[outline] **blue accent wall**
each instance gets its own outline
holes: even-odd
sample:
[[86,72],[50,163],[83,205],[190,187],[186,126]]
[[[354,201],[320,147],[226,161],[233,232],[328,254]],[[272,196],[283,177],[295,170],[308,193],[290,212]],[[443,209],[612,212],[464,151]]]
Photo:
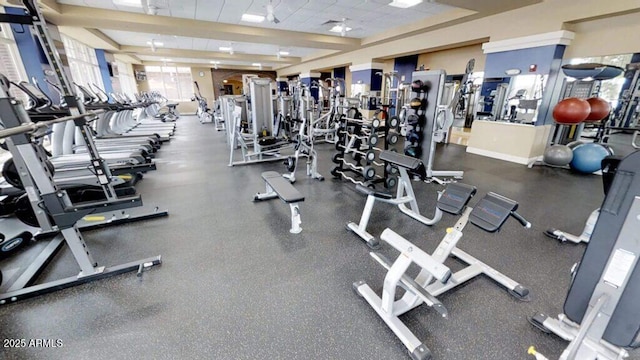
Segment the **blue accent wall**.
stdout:
[[[34,76],[38,83],[43,90],[54,102],[58,102],[58,94],[50,90],[45,81],[44,69],[43,66],[48,68],[49,66],[40,45],[38,41],[31,33],[30,26],[26,25],[20,25],[12,24],[11,28],[24,67],[30,82]],[[5,7],[6,14],[25,15],[25,10],[21,8]]]
[[278,91],[282,93],[289,94],[289,91],[288,82],[284,81],[278,81],[277,83],[278,87]]
[[[563,55],[566,47],[563,45],[550,45],[539,47],[487,54],[484,75],[485,78],[500,78],[505,76],[505,71],[509,69],[520,69],[521,75],[534,74],[549,75],[543,94],[541,103],[538,110],[537,120],[535,124],[537,126],[554,123],[551,115],[552,109],[551,104],[555,104],[562,83],[561,79],[563,76],[560,70]],[[535,64],[537,67],[536,71],[529,71],[529,66]]]
[[[397,71],[397,74],[401,79],[403,75],[405,78],[404,82],[409,84],[412,80],[412,72],[416,71],[418,59],[418,55],[410,55],[412,56],[399,57],[395,59],[394,70]],[[395,87],[398,85],[395,79],[393,86]]]
[[367,69],[365,70],[354,71],[351,73],[352,77],[352,84],[358,84],[358,83],[370,85],[370,91],[380,91],[382,88],[382,76],[375,73],[381,72],[381,69]]
[[307,85],[310,89],[310,93],[311,95],[315,100],[317,102],[319,98],[319,89],[316,87],[311,87],[312,82],[314,81],[318,81],[321,79],[317,78],[300,78],[300,80],[303,84]]
[[103,81],[105,93],[109,94],[113,92],[112,80],[109,73],[108,64],[105,55],[105,51],[102,49],[95,49],[96,56],[100,70],[101,76]]
[[493,100],[490,100],[489,98],[492,91],[497,89],[500,84],[505,83],[509,83],[511,78],[507,77],[505,78],[485,78],[482,85],[480,96],[484,97],[484,105],[481,111],[484,112],[491,112],[494,104]]
[[[506,69],[520,69],[522,74],[548,74],[551,70],[551,64],[553,60],[558,58],[558,53],[563,54],[565,46],[561,45],[551,45],[539,47],[510,51],[493,53],[487,54],[485,68],[485,77],[490,78],[504,77]],[[529,66],[533,64],[537,65],[537,70],[534,72],[529,72]]]

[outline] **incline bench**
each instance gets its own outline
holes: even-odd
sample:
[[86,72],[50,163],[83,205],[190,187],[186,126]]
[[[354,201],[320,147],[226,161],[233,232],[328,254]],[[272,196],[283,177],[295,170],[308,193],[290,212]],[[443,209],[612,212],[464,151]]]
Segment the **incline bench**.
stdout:
[[266,193],[257,193],[254,197],[254,201],[259,201],[273,199],[278,197],[286,203],[288,203],[291,209],[291,223],[292,221],[290,232],[296,234],[302,232],[301,223],[301,218],[298,203],[304,201],[304,197],[298,190],[294,188],[292,184],[280,174],[274,171],[268,171],[261,174],[266,184]]

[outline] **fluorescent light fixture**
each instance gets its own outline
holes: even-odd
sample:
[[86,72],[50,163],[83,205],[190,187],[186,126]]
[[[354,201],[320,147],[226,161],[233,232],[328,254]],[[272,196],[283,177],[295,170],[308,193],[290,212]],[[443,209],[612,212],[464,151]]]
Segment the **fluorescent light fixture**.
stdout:
[[393,0],[392,2],[387,5],[392,6],[400,8],[408,8],[419,4],[423,2],[423,0]]
[[247,14],[246,13],[241,16],[241,21],[255,23],[260,23],[264,21],[266,17],[261,15]]
[[260,63],[252,63],[252,67],[253,66],[259,67],[263,65]]
[[283,50],[279,51],[279,55],[288,56],[290,53],[287,51],[281,51]]
[[210,61],[211,64],[220,64],[220,61],[212,60],[214,61]]
[[163,42],[153,41],[153,42],[151,41],[147,41],[147,45],[149,45],[160,46],[160,47],[164,46],[164,43]]
[[133,7],[142,8],[142,1],[140,0],[112,0],[113,4],[117,6],[122,6]]
[[347,32],[352,30],[352,28],[350,27],[344,26],[340,24],[338,24],[331,28],[329,31],[337,33]]
[[172,62],[173,60],[172,59],[164,58],[160,60],[163,60],[161,61],[168,62]]
[[219,49],[221,51],[227,52],[232,50],[232,48],[227,46],[220,46]]

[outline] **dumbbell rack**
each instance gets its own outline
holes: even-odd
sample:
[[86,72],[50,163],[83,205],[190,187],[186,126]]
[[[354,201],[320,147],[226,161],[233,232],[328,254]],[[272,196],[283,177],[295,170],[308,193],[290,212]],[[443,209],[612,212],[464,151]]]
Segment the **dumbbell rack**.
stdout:
[[[390,189],[396,186],[398,170],[383,161],[376,161],[382,151],[389,150],[391,146],[397,143],[400,137],[397,128],[400,122],[396,116],[388,120],[388,124],[393,126],[382,125],[381,121],[376,115],[370,120],[363,119],[362,115],[357,109],[351,108],[346,115],[342,115],[339,122],[338,139],[335,146],[338,152],[333,155],[332,160],[336,165],[330,172],[336,178],[342,178],[356,184],[372,187],[379,183],[383,183],[386,188]],[[376,167],[382,167],[382,175],[377,175]],[[384,118],[388,118],[385,110],[379,110]],[[352,154],[353,163],[346,158],[348,154]]]
[[404,125],[406,130],[404,150],[405,155],[420,159],[424,163],[426,176],[424,180],[442,183],[449,182],[453,179],[462,179],[464,171],[446,171],[433,169],[436,144],[445,141],[453,121],[453,117],[448,106],[442,105],[442,100],[446,75],[445,70],[433,70],[431,71],[416,71],[412,73],[411,95],[412,99],[403,109],[405,109]]
[[420,158],[422,154],[422,144],[424,128],[427,122],[425,113],[428,105],[428,94],[429,90],[428,85],[419,79],[415,79],[411,86],[411,99],[406,110],[405,131],[406,129],[404,148],[404,154],[411,157]]

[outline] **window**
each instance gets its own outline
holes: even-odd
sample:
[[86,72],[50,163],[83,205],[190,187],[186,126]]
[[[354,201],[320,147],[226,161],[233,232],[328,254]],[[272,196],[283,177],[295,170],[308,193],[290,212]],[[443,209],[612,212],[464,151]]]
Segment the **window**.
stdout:
[[[118,73],[119,87],[119,91],[123,93],[131,96],[138,92],[134,75],[132,65],[118,60],[116,62]],[[114,85],[114,91],[115,89],[115,83]]]
[[162,66],[146,66],[145,69],[150,91],[158,91],[170,100],[175,101],[190,101],[193,94],[193,84],[191,74],[191,69],[188,67]]
[[[12,37],[10,28],[5,24],[0,24],[0,73],[6,76],[9,80],[17,83],[27,79],[26,73],[23,67],[17,47]],[[15,88],[10,88],[10,95],[20,100],[23,104],[27,104],[28,98],[22,91],[14,87]],[[0,148],[0,166],[12,156],[10,152]]]
[[[608,101],[614,109],[618,107],[620,92],[625,81],[624,76],[618,76],[618,77],[608,80],[601,81],[599,96],[600,97]],[[575,58],[570,61],[571,64],[591,63],[600,63],[602,64],[616,66],[624,68],[631,62],[632,54],[623,54],[621,55],[616,55],[582,58]]]
[[[18,50],[11,34],[10,28],[5,24],[0,24],[0,72],[8,78],[9,80],[17,83],[21,81],[27,80],[27,76],[22,64]],[[28,98],[23,92],[15,88],[10,88],[10,94],[14,97],[20,100],[25,104]]]
[[61,34],[69,64],[73,81],[81,85],[90,86],[91,84],[95,84],[99,87],[104,89],[104,86],[98,63],[94,49],[63,34]]

